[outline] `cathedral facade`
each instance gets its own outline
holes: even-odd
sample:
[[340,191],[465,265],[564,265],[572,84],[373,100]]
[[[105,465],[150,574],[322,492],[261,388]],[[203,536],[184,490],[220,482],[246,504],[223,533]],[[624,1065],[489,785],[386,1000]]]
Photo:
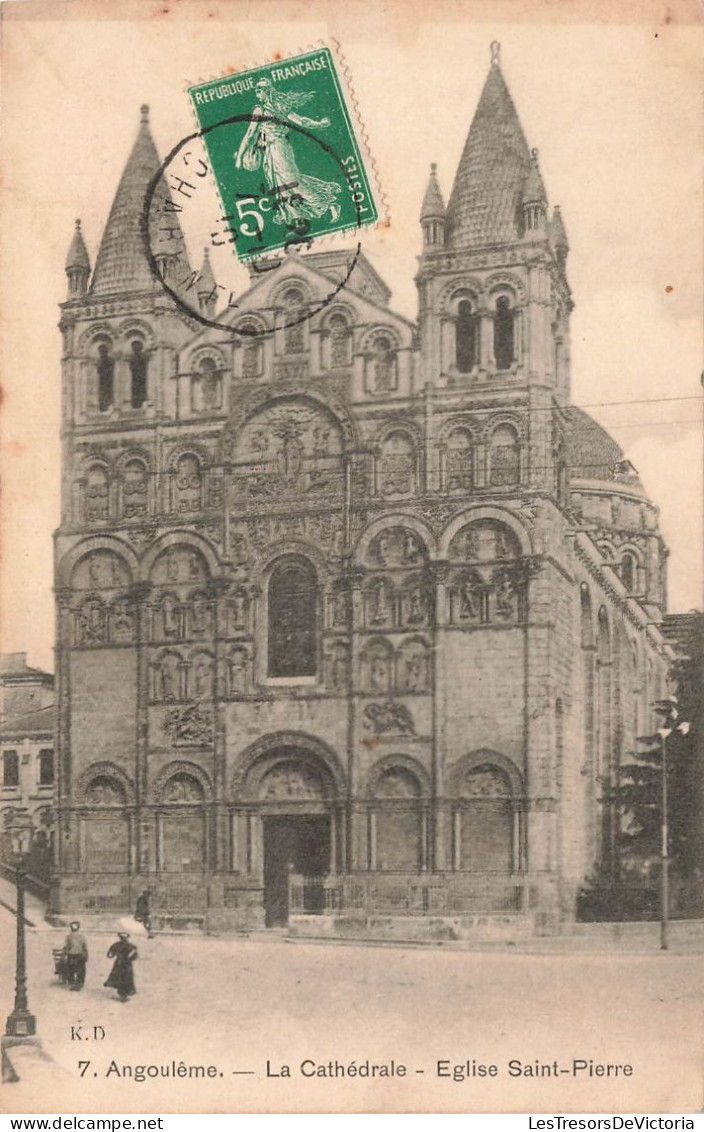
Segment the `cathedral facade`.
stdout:
[[217,932],[296,923],[298,930],[353,931],[359,923],[462,924],[479,914],[511,914],[545,926],[573,914],[577,889],[595,869],[617,870],[616,814],[606,801],[619,761],[649,725],[649,703],[665,691],[670,652],[657,627],[665,606],[665,554],[657,512],[616,442],[570,399],[570,298],[567,234],[558,209],[550,211],[535,151],[529,150],[497,58],[493,59],[446,207],[433,166],[420,215],[417,323],[393,313],[389,289],[366,258],[345,249],[287,253],[219,317],[212,308],[213,276],[207,257],[199,276],[200,306],[227,334],[184,313],[151,275],[138,223],[146,188],[160,166],[145,112],[92,268],[78,225],[67,258],[68,298],[63,305],[63,506],[56,540],[58,759],[56,908],[65,912],[121,911],[149,887],[157,922],[191,921]]

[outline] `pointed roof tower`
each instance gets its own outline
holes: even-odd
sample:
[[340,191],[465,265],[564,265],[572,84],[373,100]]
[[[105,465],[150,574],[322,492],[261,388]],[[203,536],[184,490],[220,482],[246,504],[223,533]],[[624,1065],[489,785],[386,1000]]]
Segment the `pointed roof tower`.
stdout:
[[80,219],[75,220],[75,227],[67,255],[65,266],[66,271],[69,272],[74,269],[90,272],[90,261],[87,249],[84,240],[82,232]]
[[555,252],[557,260],[562,269],[564,270],[569,249],[569,243],[564,223],[559,206],[555,206],[549,228],[550,236]]
[[205,247],[203,262],[196,283],[196,292],[201,312],[211,317],[214,315],[216,304],[217,286],[209,256],[209,249]]
[[538,160],[538,150],[534,147],[531,152],[531,164],[529,173],[523,187],[522,200],[524,205],[546,203],[547,197],[539,167]]
[[430,169],[430,174],[428,183],[422,204],[420,216],[421,222],[426,220],[435,219],[443,220],[445,216],[445,207],[441,192],[437,178],[437,165],[432,163]]
[[[154,282],[144,248],[141,223],[145,195],[150,182],[162,165],[149,128],[148,109],[146,105],[141,107],[141,122],[137,137],[121,178],[104,231],[90,288],[91,297],[122,292],[153,289]],[[176,214],[172,212],[169,223],[180,233],[179,245],[183,246],[183,238]],[[167,184],[163,178],[157,195],[171,199]]]
[[197,285],[197,294],[208,294],[214,290],[216,286],[216,282],[209,256],[209,249],[206,247],[204,251],[203,263],[198,276]]
[[531,155],[515,108],[500,68],[500,45],[495,41],[491,46],[491,66],[470,129],[460,161],[448,204],[446,218],[446,245],[453,248],[482,246],[497,243],[514,241],[520,237],[523,193],[532,169]]

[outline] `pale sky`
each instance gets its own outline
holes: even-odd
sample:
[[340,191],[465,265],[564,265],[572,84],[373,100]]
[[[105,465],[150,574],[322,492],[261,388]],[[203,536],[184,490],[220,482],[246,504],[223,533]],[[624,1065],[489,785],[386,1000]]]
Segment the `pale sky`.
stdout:
[[28,652],[31,663],[53,667],[52,533],[59,519],[60,340],[58,303],[65,298],[64,261],[76,217],[81,217],[92,262],[120,175],[138,130],[140,104],[150,104],[153,136],[162,155],[195,128],[186,86],[336,38],[347,62],[390,214],[390,228],[362,233],[363,250],[393,291],[392,306],[407,317],[416,317],[415,258],[420,250],[419,211],[431,160],[436,162],[445,200],[489,65],[489,42],[502,44],[502,68],[530,146],[537,146],[550,205],[560,204],[570,240],[569,277],[576,305],[572,323],[574,404],[585,406],[619,440],[660,510],[662,528],[670,549],[670,610],[702,606],[702,372],[701,26],[686,21],[699,10],[687,0],[668,5],[669,23],[659,21],[647,0],[602,5],[599,22],[583,21],[579,4],[393,2],[201,3],[143,0],[42,5],[4,3],[2,116],[5,182],[2,196],[3,428],[4,530],[2,588],[2,650]]

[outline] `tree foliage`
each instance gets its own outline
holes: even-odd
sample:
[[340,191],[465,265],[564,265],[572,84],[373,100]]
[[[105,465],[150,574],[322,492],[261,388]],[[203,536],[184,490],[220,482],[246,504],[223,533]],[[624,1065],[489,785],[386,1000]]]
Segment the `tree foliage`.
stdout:
[[[669,850],[674,869],[685,879],[704,868],[704,833],[701,826],[704,813],[704,686],[704,613],[693,616],[692,633],[685,643],[686,655],[676,660],[672,673],[675,686],[677,718],[668,718],[664,708],[659,724],[669,731],[666,740],[667,753]],[[620,846],[623,863],[646,863],[656,860],[660,853],[662,794],[662,741],[658,732],[641,739],[642,747],[621,764],[612,802],[620,809]],[[684,720],[691,726],[684,735],[678,727]]]

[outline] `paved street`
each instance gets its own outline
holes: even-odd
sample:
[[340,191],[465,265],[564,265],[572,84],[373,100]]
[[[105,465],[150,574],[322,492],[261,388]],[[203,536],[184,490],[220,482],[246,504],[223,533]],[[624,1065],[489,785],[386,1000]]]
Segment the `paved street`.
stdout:
[[[686,1111],[701,1105],[702,1057],[702,958],[696,954],[530,953],[290,944],[277,937],[240,940],[175,936],[135,939],[141,956],[135,966],[138,996],[124,1005],[102,986],[111,965],[104,955],[114,935],[88,933],[90,956],[86,989],[79,995],[67,991],[54,979],[51,950],[62,943],[64,932],[39,925],[28,933],[30,1005],[54,1065],[28,1069],[22,1082],[3,1089],[3,1105],[11,1111],[110,1112],[239,1111],[405,1111]],[[155,1065],[177,1073],[179,1064],[214,1066],[217,1077],[162,1076],[141,1082],[107,1073],[111,1065]],[[337,1061],[346,1068],[351,1062],[406,1067],[406,1076],[342,1076],[318,1075],[318,1067]],[[14,947],[3,948],[3,1011],[10,1010]],[[592,1076],[588,1060],[604,1065],[632,1066],[631,1076]],[[455,1064],[466,1078],[472,1061],[498,1069],[459,1082],[452,1079]],[[15,919],[0,907],[2,936],[11,942]],[[525,1075],[525,1066],[537,1060],[545,1067],[539,1077]],[[272,1074],[289,1065],[291,1076],[266,1077],[268,1060]],[[106,1039],[94,1041],[93,1026],[103,1027]],[[71,1040],[71,1027],[80,1024],[82,1040]],[[78,1061],[91,1062],[81,1079]]]

